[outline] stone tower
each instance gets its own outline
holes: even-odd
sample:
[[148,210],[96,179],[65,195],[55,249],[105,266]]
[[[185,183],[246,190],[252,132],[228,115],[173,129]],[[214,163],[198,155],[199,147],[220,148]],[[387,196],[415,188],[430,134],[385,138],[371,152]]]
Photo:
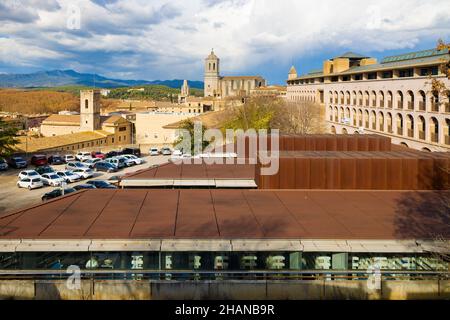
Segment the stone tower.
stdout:
[[178,96],[178,103],[181,103],[179,104],[186,102],[186,98],[189,97],[190,91],[189,93],[189,88],[188,81],[186,80],[184,80],[181,88],[181,92]]
[[101,95],[99,90],[80,90],[80,131],[92,131],[101,129],[100,116],[100,97]]
[[204,97],[216,97],[220,96],[219,88],[220,70],[220,59],[215,55],[213,49],[209,56],[205,60],[204,88]]
[[291,80],[297,78],[298,74],[297,76],[297,72],[294,66],[293,65],[290,69],[288,76],[288,80]]

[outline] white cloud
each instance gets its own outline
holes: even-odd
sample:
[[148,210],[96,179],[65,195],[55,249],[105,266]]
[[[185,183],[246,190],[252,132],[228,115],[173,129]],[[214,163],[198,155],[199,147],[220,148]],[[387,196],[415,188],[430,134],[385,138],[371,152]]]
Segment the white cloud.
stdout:
[[[299,1],[295,0],[191,0],[151,0],[98,0],[94,1],[80,0],[39,1],[26,0],[21,2],[28,19],[10,19],[0,26],[0,38],[9,47],[0,49],[0,65],[31,65],[50,60],[62,68],[69,65],[98,70],[110,76],[131,75],[135,78],[201,78],[204,58],[212,47],[222,59],[222,69],[229,73],[255,73],[267,63],[276,61],[281,64],[300,56],[324,50],[351,50],[369,52],[402,49],[407,50],[424,41],[435,41],[438,37],[448,38],[450,34],[450,2],[446,0],[370,0],[362,2],[358,0],[344,0],[339,2],[331,0]],[[68,5],[78,4],[81,14],[81,30],[67,30]],[[19,9],[13,7],[12,12],[17,13]]]

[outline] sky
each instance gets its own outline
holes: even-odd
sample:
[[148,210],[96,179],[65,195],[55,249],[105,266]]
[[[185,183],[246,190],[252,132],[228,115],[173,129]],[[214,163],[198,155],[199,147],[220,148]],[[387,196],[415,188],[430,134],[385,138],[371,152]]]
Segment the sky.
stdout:
[[299,74],[321,68],[323,61],[348,51],[352,51],[380,59],[385,56],[433,48],[439,38],[450,42],[450,0],[340,0],[117,0],[0,0],[0,73],[23,73],[59,69],[72,69],[79,72],[96,73],[109,77],[121,79],[161,80],[174,79],[203,80],[203,61],[212,48],[221,60],[221,75],[260,75],[266,78],[270,84],[283,84],[291,65],[295,66]]

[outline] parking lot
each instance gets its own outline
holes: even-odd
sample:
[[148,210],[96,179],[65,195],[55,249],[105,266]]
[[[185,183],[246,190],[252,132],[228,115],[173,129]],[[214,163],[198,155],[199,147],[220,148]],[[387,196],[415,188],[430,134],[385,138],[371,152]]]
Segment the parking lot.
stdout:
[[[54,189],[54,187],[47,186],[42,188],[31,190],[17,187],[18,173],[24,169],[15,169],[9,168],[8,170],[0,173],[0,213],[9,212],[25,207],[41,203],[41,198],[43,194]],[[92,179],[97,179],[106,180],[112,176],[119,176],[156,165],[162,164],[168,162],[169,156],[157,155],[159,156],[141,156],[146,162],[143,164],[125,168],[113,173],[95,172],[93,178],[79,181],[75,183],[67,184],[67,187],[72,187],[78,184],[83,184]],[[53,165],[54,170],[63,169],[65,165]],[[27,169],[29,170],[34,169],[34,166],[29,165]]]

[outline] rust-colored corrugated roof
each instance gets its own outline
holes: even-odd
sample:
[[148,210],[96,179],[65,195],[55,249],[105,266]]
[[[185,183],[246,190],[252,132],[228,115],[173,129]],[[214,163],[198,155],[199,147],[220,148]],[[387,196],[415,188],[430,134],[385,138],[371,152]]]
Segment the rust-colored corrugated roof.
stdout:
[[[237,160],[233,159],[234,164],[207,164],[203,161],[201,164],[189,163],[184,163],[180,161],[176,163],[168,163],[152,168],[141,170],[124,176],[122,180],[161,179],[255,179],[255,165],[247,164],[237,164]],[[224,163],[227,160],[223,160]]]
[[338,191],[325,191],[195,190],[99,190],[81,191],[46,203],[0,216],[0,239],[169,239],[173,238],[188,239],[375,239],[387,240],[408,239],[433,239],[438,235],[450,239],[450,231],[448,227],[448,214],[442,200],[450,196],[450,192]]

